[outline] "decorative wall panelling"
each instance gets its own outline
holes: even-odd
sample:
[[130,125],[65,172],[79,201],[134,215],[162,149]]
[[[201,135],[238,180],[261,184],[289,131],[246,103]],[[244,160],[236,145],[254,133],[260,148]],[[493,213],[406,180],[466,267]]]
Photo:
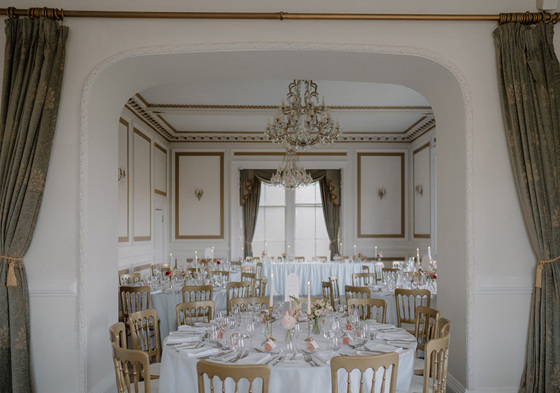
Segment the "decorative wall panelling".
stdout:
[[130,126],[129,122],[122,118],[119,119],[118,136],[118,147],[119,151],[118,164],[118,179],[119,183],[118,190],[118,206],[119,210],[118,239],[119,242],[129,242],[130,217],[129,213],[130,207],[129,202],[130,198],[129,193],[129,178],[130,173],[129,168],[129,148]]
[[405,187],[405,152],[369,152],[357,154],[357,214],[356,221],[358,238],[405,238]]
[[176,152],[174,157],[175,165],[175,192],[174,239],[224,239],[224,152]]
[[152,199],[152,185],[151,162],[152,157],[151,148],[151,138],[136,128],[134,128],[133,145],[133,165],[134,169],[133,176],[133,215],[134,241],[150,241],[151,237],[152,211],[151,213]]
[[412,186],[413,214],[413,238],[430,239],[431,216],[431,192],[430,169],[430,142],[427,142],[413,151],[412,157],[413,165],[413,182]]
[[168,178],[167,174],[168,172],[168,153],[166,148],[157,143],[154,143],[154,192],[167,198]]

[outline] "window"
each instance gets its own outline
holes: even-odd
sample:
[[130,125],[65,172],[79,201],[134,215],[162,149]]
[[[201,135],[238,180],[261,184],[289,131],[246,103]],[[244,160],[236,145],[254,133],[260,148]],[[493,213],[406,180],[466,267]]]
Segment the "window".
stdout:
[[262,183],[259,211],[253,242],[253,255],[260,256],[266,247],[268,256],[277,257],[284,253],[294,256],[304,256],[308,261],[317,256],[330,256],[329,241],[323,214],[319,183],[315,182],[307,186],[300,187],[293,191]]

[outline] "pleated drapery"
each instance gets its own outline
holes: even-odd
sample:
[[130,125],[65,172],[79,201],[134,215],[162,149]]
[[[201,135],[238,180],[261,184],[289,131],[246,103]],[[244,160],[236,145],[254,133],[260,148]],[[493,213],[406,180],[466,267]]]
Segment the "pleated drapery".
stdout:
[[49,19],[6,19],[5,24],[6,42],[0,120],[0,392],[31,393],[29,297],[25,268],[22,260],[31,242],[41,204],[47,173],[57,118],[65,59],[65,51],[68,29]]
[[[248,169],[240,171],[240,203],[243,209],[244,243],[244,257],[252,256],[252,244],[257,218],[259,207],[261,182],[269,183],[276,170],[256,170]],[[340,191],[341,171],[338,169],[334,170],[307,170],[314,182],[318,181],[320,185],[323,212],[330,242],[331,259],[339,252],[338,247],[338,237],[340,225]]]
[[532,300],[525,368],[522,376],[520,393],[560,392],[560,181],[560,66],[553,47],[553,25],[541,24],[530,26],[511,23],[502,25],[495,30],[494,35],[496,45],[499,80],[508,146],[521,207],[533,250],[538,260],[535,284]]

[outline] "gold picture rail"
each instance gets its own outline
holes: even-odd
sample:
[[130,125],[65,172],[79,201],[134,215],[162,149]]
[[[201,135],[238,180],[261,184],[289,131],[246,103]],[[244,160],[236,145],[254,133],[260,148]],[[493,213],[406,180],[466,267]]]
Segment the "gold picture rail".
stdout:
[[497,15],[487,14],[371,14],[349,13],[291,13],[282,11],[278,12],[179,12],[153,11],[115,11],[93,10],[66,10],[54,8],[38,7],[23,9],[12,7],[0,8],[0,15],[12,17],[47,17],[53,19],[74,18],[124,18],[147,19],[202,19],[255,20],[328,20],[384,21],[494,21],[500,24],[513,22],[527,24],[532,24],[540,22],[555,23],[560,20],[560,13],[533,12],[519,13],[501,13]]

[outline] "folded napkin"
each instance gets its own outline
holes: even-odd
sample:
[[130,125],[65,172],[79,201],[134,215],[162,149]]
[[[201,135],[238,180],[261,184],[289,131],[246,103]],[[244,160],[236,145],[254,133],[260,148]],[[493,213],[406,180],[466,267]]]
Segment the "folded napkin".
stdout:
[[199,348],[180,348],[179,351],[181,354],[185,354],[189,356],[190,357],[194,357],[196,358],[204,356],[210,356],[215,355],[219,353],[219,351],[217,348],[207,347],[203,347]]
[[210,360],[212,361],[227,362],[236,358],[238,355],[239,354],[234,351],[230,351],[222,355],[209,359]]
[[207,329],[206,327],[199,326],[181,325],[179,326],[178,327],[178,332],[198,333],[202,334],[205,333],[206,333]]
[[203,327],[207,328],[213,325],[211,324],[213,323],[205,322],[195,322],[194,326],[197,327]]
[[391,352],[395,352],[398,348],[394,346],[385,344],[380,342],[373,341],[369,341],[365,346],[368,350],[376,352],[385,352],[383,353]]
[[383,333],[406,333],[406,330],[402,328],[400,328],[394,327],[396,328],[383,329]]
[[[391,324],[373,323],[368,322],[368,325],[373,325],[372,327],[375,329],[379,330],[383,330],[394,329],[395,327],[395,326]],[[374,320],[373,322],[375,322]]]
[[340,356],[337,353],[331,350],[326,350],[328,351],[323,351],[315,352],[314,355],[317,358],[321,361],[327,364],[330,364],[331,359],[336,356]]
[[152,295],[162,293],[163,291],[162,289],[158,289],[156,290],[151,290],[150,293]]
[[287,354],[285,360],[284,358],[284,363],[296,363],[303,362],[304,360],[303,354],[299,353],[295,354],[295,357],[294,354]]
[[245,357],[246,358],[241,359],[236,363],[238,364],[263,364],[267,362],[272,356],[272,354],[270,353],[250,353],[250,354]]
[[416,338],[408,333],[402,333],[382,332],[384,333],[379,333],[376,338],[388,340],[395,340],[409,342],[413,342],[417,339]]
[[192,342],[200,341],[201,337],[198,335],[169,335],[166,340],[166,344],[189,343]]

